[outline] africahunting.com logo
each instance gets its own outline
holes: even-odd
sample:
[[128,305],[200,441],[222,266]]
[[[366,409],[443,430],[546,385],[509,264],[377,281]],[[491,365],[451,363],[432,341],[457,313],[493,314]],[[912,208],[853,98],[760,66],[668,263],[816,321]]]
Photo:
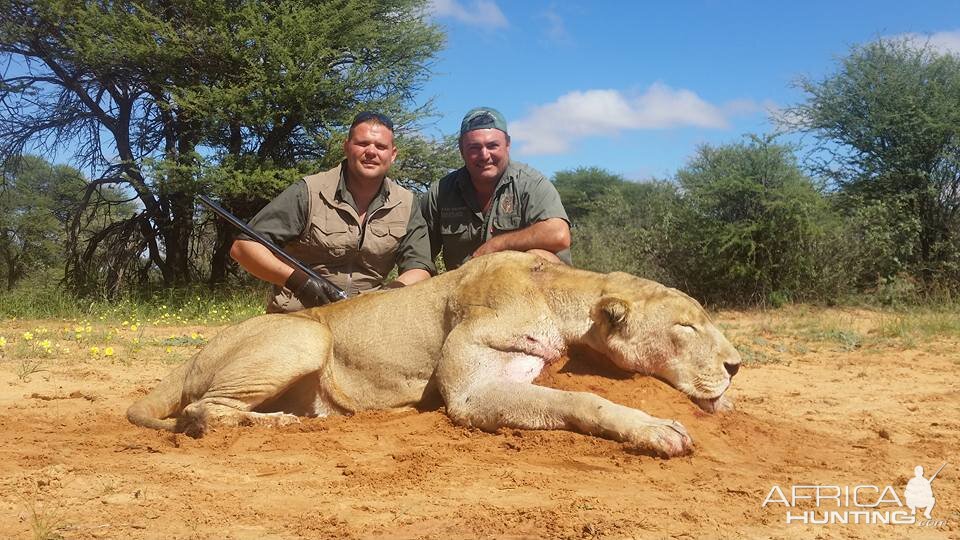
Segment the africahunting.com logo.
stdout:
[[910,525],[939,528],[946,525],[946,520],[933,518],[933,511],[938,502],[933,491],[933,482],[948,463],[944,463],[928,478],[924,476],[924,468],[919,465],[914,468],[914,474],[902,489],[902,497],[893,486],[864,484],[851,486],[829,485],[796,485],[784,487],[773,485],[762,504],[764,508],[782,506],[786,509],[785,524],[879,524]]

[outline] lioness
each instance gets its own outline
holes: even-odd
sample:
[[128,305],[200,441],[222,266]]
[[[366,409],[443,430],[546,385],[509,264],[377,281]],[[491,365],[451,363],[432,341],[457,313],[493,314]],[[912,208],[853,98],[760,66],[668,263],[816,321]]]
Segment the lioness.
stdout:
[[503,427],[527,429],[565,429],[633,444],[658,454],[673,456],[690,452],[693,442],[679,422],[656,418],[589,393],[562,391],[530,384],[546,365],[559,359],[569,344],[582,343],[603,354],[623,370],[650,374],[665,380],[711,413],[727,402],[721,400],[740,364],[739,355],[696,301],[676,290],[623,273],[599,274],[546,262],[535,256],[512,251],[482,256],[457,269],[409,287],[370,294],[293,314],[262,315],[223,330],[195,357],[169,374],[154,390],[128,408],[127,418],[136,425],[202,435],[209,425],[269,424],[280,425],[298,421],[297,416],[321,416],[414,405],[439,392],[452,421],[490,431]]

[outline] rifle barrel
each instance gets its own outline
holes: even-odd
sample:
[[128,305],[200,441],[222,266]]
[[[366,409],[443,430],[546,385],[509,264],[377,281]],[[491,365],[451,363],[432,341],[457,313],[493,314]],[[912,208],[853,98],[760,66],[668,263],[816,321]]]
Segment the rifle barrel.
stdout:
[[324,282],[340,293],[341,298],[347,298],[345,292],[325,278],[319,275],[311,268],[292,256],[288,254],[265,237],[251,228],[245,223],[217,203],[202,194],[198,195],[201,202],[211,210],[236,228],[268,249],[276,256],[289,265],[302,271],[311,278]]

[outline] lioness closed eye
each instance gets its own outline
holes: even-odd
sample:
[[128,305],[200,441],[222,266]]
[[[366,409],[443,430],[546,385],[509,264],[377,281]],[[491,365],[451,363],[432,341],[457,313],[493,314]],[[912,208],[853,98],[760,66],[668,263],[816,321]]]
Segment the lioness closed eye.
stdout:
[[127,417],[136,425],[200,435],[211,425],[284,424],[298,421],[297,416],[318,416],[414,405],[438,391],[453,422],[491,431],[503,427],[526,429],[566,429],[628,443],[671,457],[689,452],[694,443],[679,422],[660,419],[589,393],[561,391],[531,384],[545,366],[561,357],[569,344],[582,343],[598,351],[624,370],[654,375],[668,382],[710,413],[726,406],[724,395],[740,365],[740,357],[697,302],[677,290],[623,273],[599,274],[545,262],[531,255],[506,251],[480,257],[458,269],[406,288],[370,294],[298,313],[262,315],[225,329],[191,360],[174,370],[151,392],[128,408]]

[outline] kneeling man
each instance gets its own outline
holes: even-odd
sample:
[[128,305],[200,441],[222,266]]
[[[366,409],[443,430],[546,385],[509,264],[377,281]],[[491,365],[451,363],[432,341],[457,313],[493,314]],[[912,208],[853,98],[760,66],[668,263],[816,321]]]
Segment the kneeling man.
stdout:
[[421,201],[421,210],[427,224],[433,258],[442,250],[444,263],[448,270],[457,268],[470,258],[494,252],[509,250],[532,252],[548,260],[570,264],[570,236],[569,221],[556,188],[541,173],[522,163],[511,161],[509,156],[510,140],[505,119],[496,109],[481,107],[470,110],[461,121],[459,148],[465,165],[432,185]]

